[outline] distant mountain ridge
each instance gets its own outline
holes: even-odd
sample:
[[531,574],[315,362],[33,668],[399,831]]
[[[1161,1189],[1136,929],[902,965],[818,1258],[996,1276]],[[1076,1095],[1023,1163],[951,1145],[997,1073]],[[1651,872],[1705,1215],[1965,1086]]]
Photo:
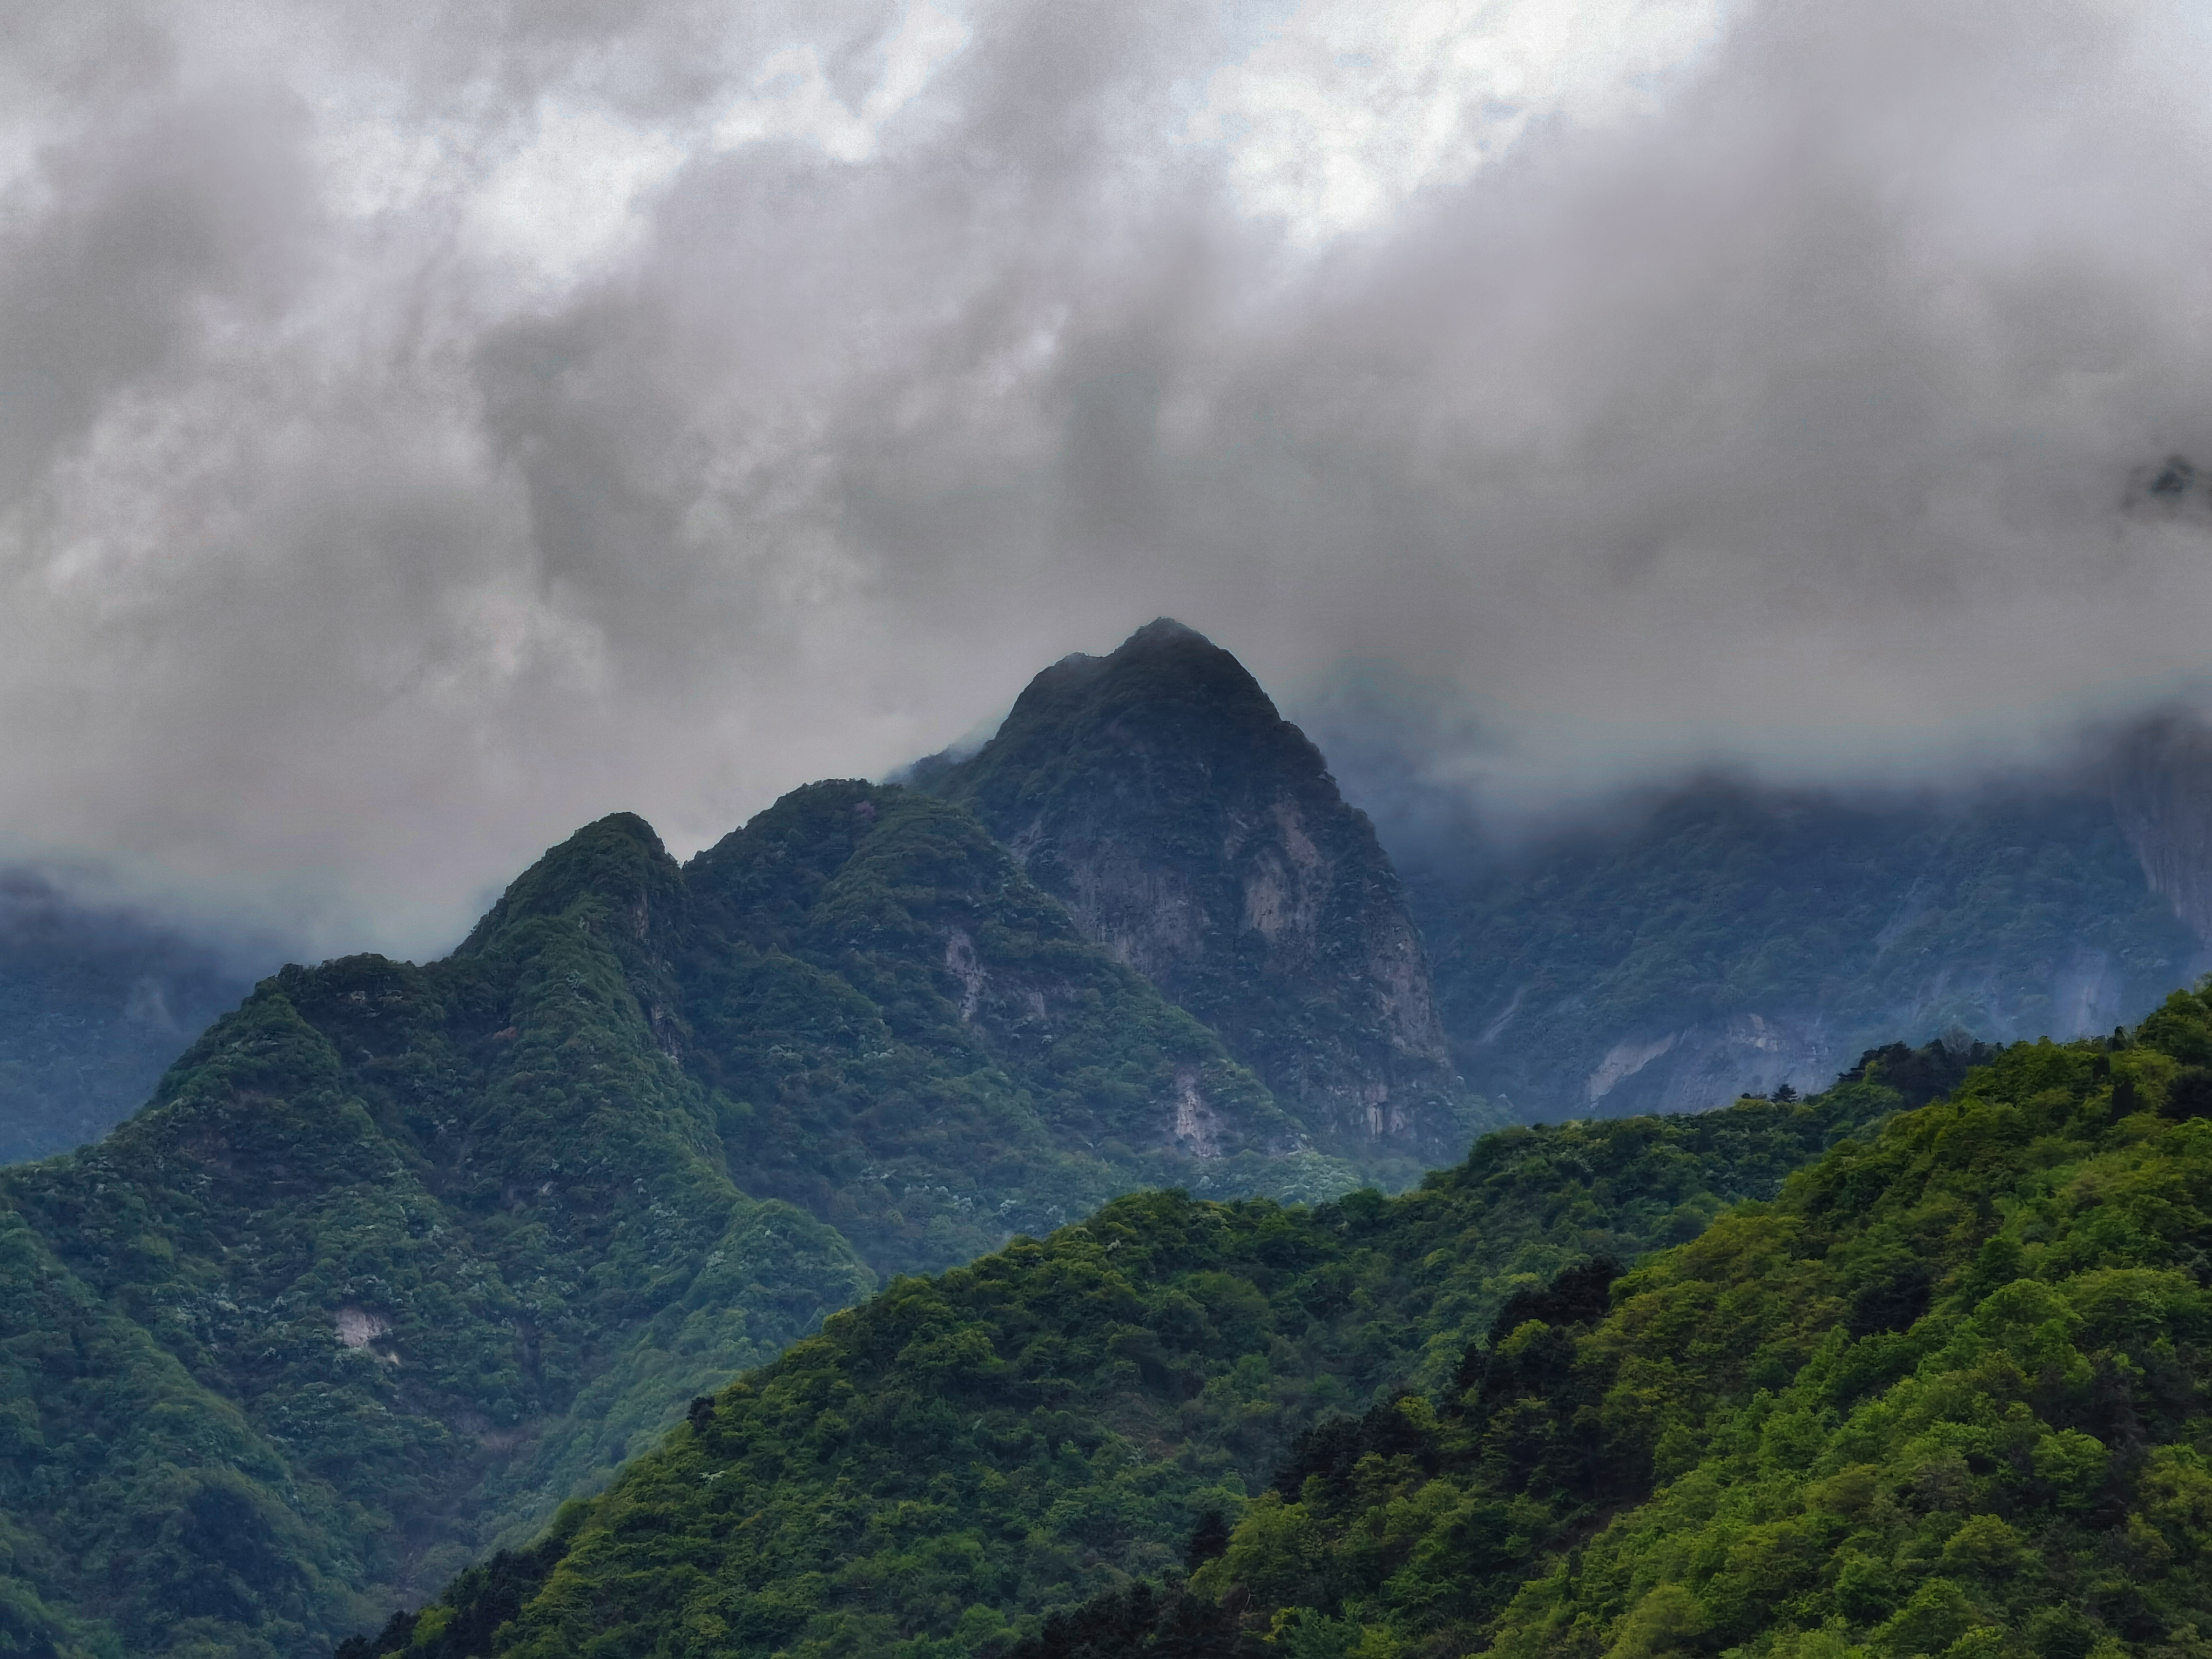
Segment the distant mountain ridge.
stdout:
[[[632,814],[586,825],[517,878],[453,957],[420,966],[365,956],[283,970],[191,1044],[143,1110],[95,1147],[0,1173],[0,1640],[54,1656],[301,1653],[374,1623],[501,1542],[540,1541],[481,1571],[535,1597],[576,1540],[621,1552],[562,1499],[596,1487],[735,1371],[762,1364],[886,1281],[896,1316],[836,1327],[857,1376],[915,1375],[950,1390],[907,1426],[1006,1467],[963,1503],[1036,1534],[1033,1584],[1092,1590],[1108,1559],[1151,1571],[1162,1540],[1232,1466],[1258,1477],[1284,1432],[1408,1364],[1427,1379],[1516,1283],[1605,1239],[1634,1250],[1695,1237],[1724,1200],[1771,1194],[1788,1164],[1984,1053],[1966,1044],[1875,1054],[1824,1105],[1492,1139],[1462,1174],[1432,1177],[1392,1210],[1395,1255],[1374,1253],[1375,1194],[1461,1152],[1486,1110],[1449,1061],[1540,1116],[1717,1103],[1756,1055],[1760,1085],[1843,1070],[1851,1019],[2104,1018],[2197,947],[2149,884],[2108,799],[2048,792],[1910,815],[1754,791],[1687,790],[1613,832],[1406,885],[1310,743],[1227,653],[1165,621],[1114,652],[1046,670],[983,751],[918,769],[915,787],[834,780],[799,789],[682,866]],[[1073,1325],[1019,1336],[1023,1426],[1001,1443],[961,1405],[999,1366],[914,1285],[1010,1243],[1014,1257],[1051,1263]],[[896,1547],[854,1535],[850,1594],[929,1578],[935,1498],[908,1496]],[[890,1626],[846,1625],[776,1568],[740,1617],[860,1651]],[[1162,1249],[1184,1265],[1143,1287],[1089,1252],[1023,1245],[1145,1187],[1194,1195],[1112,1206],[1097,1251]],[[826,1373],[806,1433],[827,1458],[870,1408]],[[2125,1061],[2127,1087],[2185,1101],[2212,1083],[2168,1058]],[[2186,851],[2194,793],[2153,794],[2139,834]],[[1313,1358],[1311,1380],[1268,1380],[1278,1343]],[[1193,1243],[1224,1227],[1243,1237],[1231,1274]],[[1012,1638],[1002,1620],[929,1659]],[[1065,1403],[1083,1390],[1112,1420],[1098,1433]],[[1267,1201],[1335,1203],[1291,1221]],[[1231,1223],[1201,1200],[1251,1196]]]
[[144,1102],[163,1070],[208,1024],[245,996],[252,981],[223,953],[181,930],[122,909],[79,901],[35,869],[0,867],[0,1164],[40,1157],[95,1139]]
[[[923,763],[915,783],[967,802],[1091,939],[1159,984],[1291,1104],[1314,1145],[1395,1181],[1453,1156],[1492,1103],[1497,1118],[1707,1109],[1746,1091],[1816,1087],[1863,1048],[1895,1038],[2075,1036],[2140,1016],[2166,988],[2212,965],[2212,735],[2179,714],[2141,722],[2073,770],[1948,799],[1869,798],[1703,780],[1624,804],[1597,825],[1559,828],[1503,855],[1488,843],[1478,803],[1420,781],[1425,718],[1382,705],[1317,726],[1381,831],[1347,808],[1323,757],[1228,652],[1163,618],[1105,657],[1073,656],[1040,673],[986,753]],[[34,1157],[94,1138],[122,1115],[194,1029],[246,988],[190,939],[70,905],[48,887],[0,884],[0,1156]],[[1194,1146],[1213,1137],[1202,1102],[1187,1102],[1182,1121]]]
[[[1722,774],[1595,799],[1538,826],[1495,814],[1480,779],[1481,733],[1425,688],[1370,671],[1311,698],[1304,714],[1398,866],[1428,947],[1455,1064],[1473,1087],[1521,1120],[1708,1109],[1743,1091],[1818,1088],[1865,1048],[1894,1040],[2073,1038],[2140,1019],[2167,991],[2212,969],[2212,743],[2202,721],[2177,714],[2094,735],[2047,769],[1919,790],[1789,787]],[[1464,764],[1440,776],[1439,755],[1460,755]]]
[[1718,782],[1666,795],[1624,823],[1556,841],[1473,870],[1416,865],[1409,885],[1437,964],[1439,994],[1457,1062],[1473,1084],[1528,1118],[1703,1109],[1745,1091],[1820,1088],[1860,1051],[1890,1040],[2075,1038],[2136,1021],[2206,965],[2203,946],[2148,880],[2103,792],[2093,787],[1996,792],[1961,803],[1872,803]]

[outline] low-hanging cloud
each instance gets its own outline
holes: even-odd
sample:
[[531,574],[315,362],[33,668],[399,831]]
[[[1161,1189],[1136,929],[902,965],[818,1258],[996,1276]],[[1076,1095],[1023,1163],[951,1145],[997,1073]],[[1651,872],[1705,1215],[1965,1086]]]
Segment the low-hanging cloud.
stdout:
[[1209,631],[1286,690],[1347,659],[1390,664],[1478,716],[1482,738],[1439,757],[1541,787],[1723,761],[1816,777],[2021,757],[2078,723],[2191,690],[2212,661],[2212,536],[2197,517],[2125,501],[2136,468],[2212,443],[2212,22],[2191,5],[1869,0],[1849,6],[1535,0],[1449,8],[997,4],[285,7],[178,2],[0,20],[0,835],[15,854],[104,860],[140,888],[256,911],[312,948],[435,948],[517,862],[586,817],[631,806],[688,848],[812,775],[878,773],[1001,708],[1036,665],[1168,612]]

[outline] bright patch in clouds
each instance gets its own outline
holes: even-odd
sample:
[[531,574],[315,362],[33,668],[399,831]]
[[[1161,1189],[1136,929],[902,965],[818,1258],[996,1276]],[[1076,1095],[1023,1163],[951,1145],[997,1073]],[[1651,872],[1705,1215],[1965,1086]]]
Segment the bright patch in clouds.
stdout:
[[551,106],[541,110],[530,143],[495,169],[477,194],[474,218],[478,243],[494,260],[517,259],[546,284],[563,289],[615,253],[631,248],[641,229],[637,211],[641,196],[666,181],[686,160],[686,148],[668,132],[629,125],[601,110]]
[[1555,116],[1590,123],[1650,106],[1658,78],[1713,41],[1723,22],[1726,0],[1302,0],[1295,14],[1245,59],[1215,73],[1190,136],[1231,150],[1237,187],[1249,211],[1282,217],[1300,240],[1315,241],[1368,226],[1424,185],[1454,183],[1509,149],[1534,124]]
[[831,85],[815,48],[793,45],[773,54],[753,78],[747,93],[716,124],[711,135],[714,144],[726,149],[774,137],[812,142],[841,162],[860,163],[876,153],[882,125],[921,93],[936,70],[966,45],[972,32],[965,23],[923,0],[914,0],[897,28],[884,43],[882,75],[856,108],[848,107]]
[[1279,687],[1358,656],[1428,677],[1548,766],[1605,781],[1720,760],[1842,777],[1917,754],[1980,757],[2205,677],[2212,556],[2204,526],[2121,512],[2131,471],[2178,450],[2212,465],[2212,126],[2203,4],[2096,0],[1386,0],[1152,6],[1036,0],[603,0],[472,7],[437,0],[87,0],[16,9],[0,64],[0,854],[95,860],[228,909],[261,897],[309,950],[449,944],[493,885],[583,820],[629,808],[688,850],[811,777],[880,774],[1001,710],[1036,666],[1168,613],[1214,634]]

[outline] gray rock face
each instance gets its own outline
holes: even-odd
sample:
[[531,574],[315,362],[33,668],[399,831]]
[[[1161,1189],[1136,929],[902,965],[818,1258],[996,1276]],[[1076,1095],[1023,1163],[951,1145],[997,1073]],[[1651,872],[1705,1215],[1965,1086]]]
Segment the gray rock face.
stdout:
[[2175,714],[2147,723],[2130,733],[2116,753],[2112,778],[2113,806],[2118,823],[2154,891],[2167,901],[2199,940],[2212,945],[2212,732],[2198,720]]
[[1433,1159],[1458,1157],[1470,1133],[1469,1105],[1451,1071],[1424,949],[1398,880],[1366,817],[1344,802],[1317,749],[1286,720],[1236,658],[1181,624],[1164,620],[1141,629],[1109,657],[1072,656],[1036,677],[992,743],[967,762],[921,775],[923,783],[972,807],[1037,883],[1066,905],[1084,931],[1212,1028],[1316,1132],[1337,1143]]

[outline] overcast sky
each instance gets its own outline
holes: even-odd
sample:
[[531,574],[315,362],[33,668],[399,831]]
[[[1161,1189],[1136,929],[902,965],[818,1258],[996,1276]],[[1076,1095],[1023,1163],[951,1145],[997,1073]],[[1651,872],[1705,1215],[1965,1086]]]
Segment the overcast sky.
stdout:
[[1529,788],[1726,759],[1803,778],[2017,756],[2073,724],[2197,687],[2212,666],[2212,508],[2125,507],[2131,473],[2177,451],[2212,465],[2212,39],[2202,6],[2008,0],[1180,3],[693,4],[685,0],[9,4],[0,36],[0,853],[105,864],[128,885],[256,910],[312,950],[441,948],[491,889],[580,821],[631,807],[687,853],[811,777],[878,774],[999,714],[1036,666],[1168,612],[1213,634],[1295,707],[1346,664],[1449,706],[1423,718]]

